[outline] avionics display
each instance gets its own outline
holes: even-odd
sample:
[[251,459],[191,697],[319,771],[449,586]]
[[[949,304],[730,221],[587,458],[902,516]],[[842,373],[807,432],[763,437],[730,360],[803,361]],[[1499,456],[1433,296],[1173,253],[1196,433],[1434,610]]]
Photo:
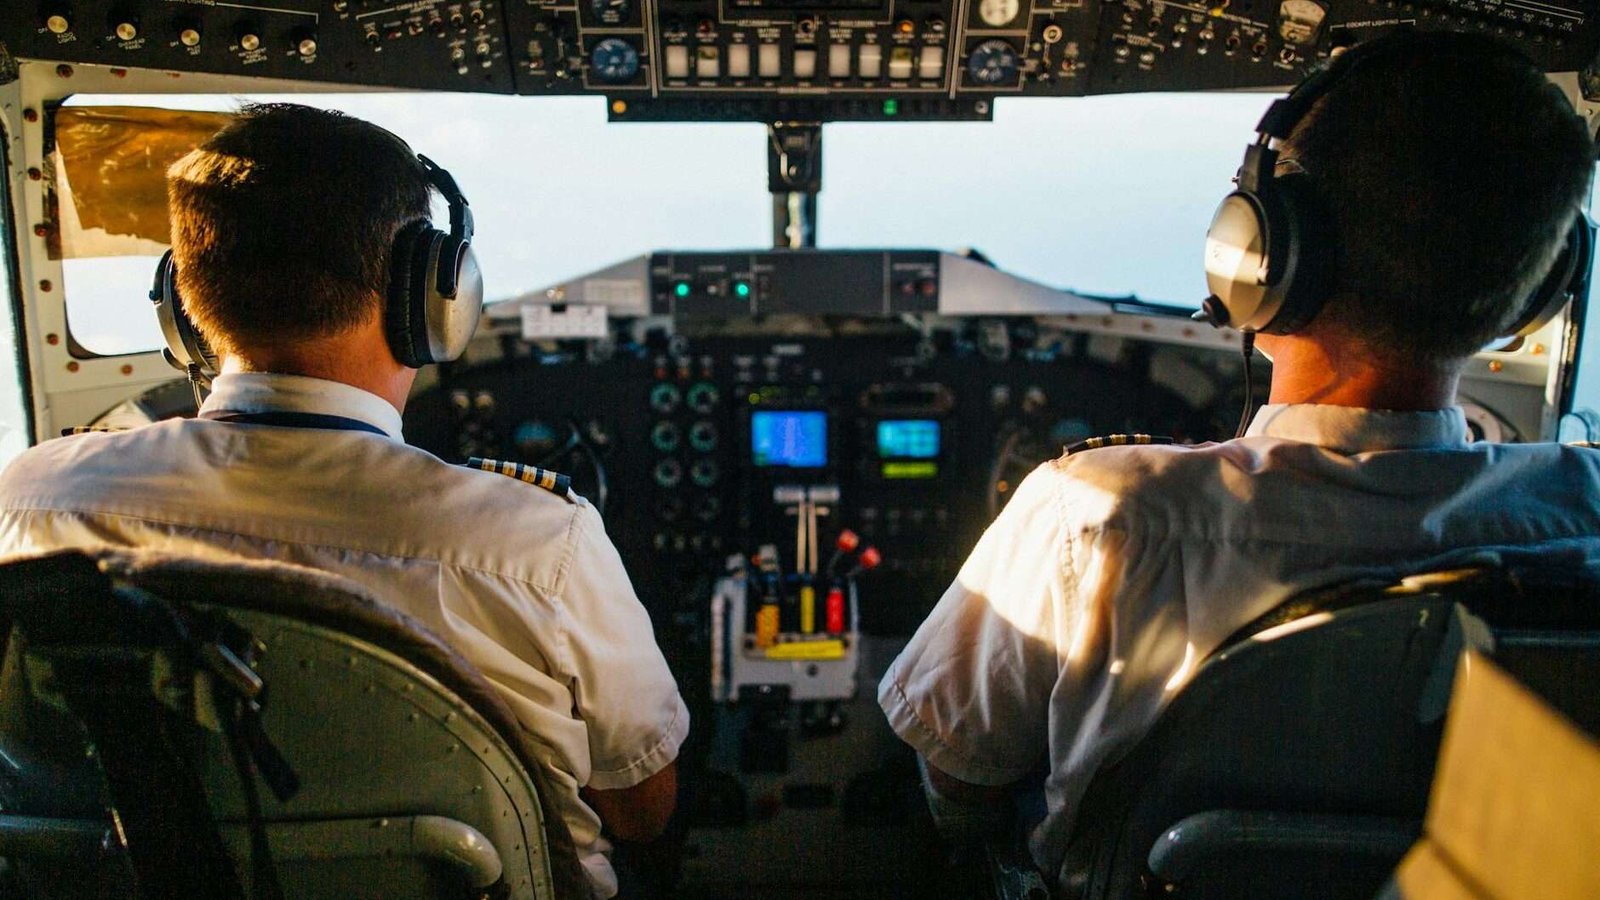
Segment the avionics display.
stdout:
[[925,419],[908,420],[880,420],[877,424],[877,454],[880,459],[902,459],[923,460],[934,459],[939,456],[941,443],[941,425],[937,420]]
[[767,411],[754,411],[751,415],[751,452],[754,465],[762,467],[817,468],[824,467],[828,463],[827,433],[828,425],[826,413],[818,411]]

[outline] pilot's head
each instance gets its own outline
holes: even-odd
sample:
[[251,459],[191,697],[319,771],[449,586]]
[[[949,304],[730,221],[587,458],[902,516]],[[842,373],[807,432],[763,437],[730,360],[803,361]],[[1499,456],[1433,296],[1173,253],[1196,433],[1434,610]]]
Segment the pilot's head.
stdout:
[[1398,367],[1454,367],[1510,326],[1550,269],[1587,197],[1595,154],[1587,129],[1561,94],[1527,58],[1507,44],[1477,34],[1405,32],[1378,40],[1392,44],[1382,52],[1349,53],[1332,61],[1332,69],[1347,68],[1284,142],[1279,165],[1298,166],[1310,175],[1326,210],[1337,252],[1331,297],[1312,325],[1323,333],[1354,340],[1375,358]]
[[173,254],[185,307],[198,329],[217,351],[228,356],[276,356],[287,348],[372,327],[382,316],[391,247],[400,228],[429,215],[429,177],[415,154],[391,132],[341,113],[292,104],[261,104],[242,107],[234,121],[170,169],[168,179]]

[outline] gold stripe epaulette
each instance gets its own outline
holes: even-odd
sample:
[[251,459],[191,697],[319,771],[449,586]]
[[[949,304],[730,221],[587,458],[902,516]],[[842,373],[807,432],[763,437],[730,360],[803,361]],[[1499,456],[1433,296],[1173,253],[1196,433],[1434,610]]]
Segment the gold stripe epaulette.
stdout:
[[578,503],[580,498],[572,488],[570,476],[535,466],[506,461],[475,457],[471,457],[466,464],[468,468],[505,475],[544,489],[561,497],[572,503]]
[[1114,446],[1153,445],[1169,445],[1175,443],[1172,437],[1144,434],[1112,434],[1104,436],[1089,438],[1064,447],[1064,455],[1070,455],[1084,451]]

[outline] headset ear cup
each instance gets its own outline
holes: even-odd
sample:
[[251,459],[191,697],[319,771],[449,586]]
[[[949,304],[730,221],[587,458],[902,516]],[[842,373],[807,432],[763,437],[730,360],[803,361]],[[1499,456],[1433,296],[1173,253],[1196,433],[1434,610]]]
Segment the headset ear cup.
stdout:
[[1276,207],[1268,206],[1270,226],[1267,246],[1270,277],[1269,295],[1276,298],[1278,308],[1270,320],[1261,324],[1259,330],[1272,334],[1290,334],[1303,329],[1321,310],[1331,292],[1334,278],[1337,246],[1329,227],[1329,213],[1309,174],[1294,172],[1273,178],[1269,199],[1276,200]]
[[1205,266],[1207,286],[1211,296],[1206,303],[1207,320],[1217,327],[1245,328],[1264,312],[1270,279],[1268,238],[1270,226],[1260,199],[1254,192],[1234,191],[1219,204],[1206,235]]
[[1506,339],[1529,336],[1554,319],[1576,295],[1587,291],[1590,268],[1593,263],[1595,224],[1587,215],[1580,213],[1567,235],[1566,244],[1533,295],[1524,305],[1516,318],[1499,338]]
[[[418,357],[416,335],[419,330],[425,330],[425,322],[420,315],[421,295],[430,288],[426,283],[426,258],[434,236],[439,233],[425,220],[418,220],[405,226],[397,233],[391,252],[389,281],[385,310],[384,325],[390,349],[398,362],[412,368],[419,368],[430,361]],[[425,270],[417,273],[416,260],[420,250]]]
[[447,264],[451,270],[452,293],[448,296],[440,295],[429,299],[434,304],[428,311],[428,337],[431,356],[438,362],[454,361],[464,353],[478,325],[483,305],[483,280],[477,259],[469,243],[450,241],[441,247],[440,257],[441,271]]
[[219,367],[215,353],[188,316],[176,281],[177,269],[172,252],[169,248],[159,260],[150,294],[166,344],[164,357],[173,367],[192,375],[198,375],[203,382],[209,382],[216,374]]

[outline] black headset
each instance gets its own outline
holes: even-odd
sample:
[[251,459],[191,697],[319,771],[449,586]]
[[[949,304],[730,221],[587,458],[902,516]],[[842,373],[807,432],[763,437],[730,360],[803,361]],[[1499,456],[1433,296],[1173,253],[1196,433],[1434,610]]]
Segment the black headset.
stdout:
[[[482,274],[471,246],[475,226],[469,204],[451,175],[425,156],[417,155],[430,183],[449,204],[450,232],[439,231],[427,217],[416,220],[399,229],[392,248],[384,321],[389,346],[397,361],[412,368],[455,360],[463,354],[479,322],[483,300]],[[208,383],[218,371],[218,357],[187,315],[177,285],[172,250],[168,250],[159,261],[149,298],[153,302],[167,345],[162,354],[169,363],[199,383]]]
[[[1237,188],[1221,202],[1206,235],[1205,266],[1209,294],[1196,318],[1243,331],[1286,335],[1302,328],[1316,316],[1331,292],[1338,250],[1329,226],[1329,217],[1312,175],[1299,170],[1278,174],[1278,143],[1289,137],[1315,104],[1364,60],[1389,52],[1411,51],[1403,42],[1380,41],[1350,48],[1330,66],[1310,76],[1285,97],[1272,102],[1257,126],[1257,141],[1248,147],[1237,176]],[[1570,300],[1586,291],[1594,245],[1594,223],[1579,211],[1555,264],[1502,338],[1528,336],[1553,319]]]

